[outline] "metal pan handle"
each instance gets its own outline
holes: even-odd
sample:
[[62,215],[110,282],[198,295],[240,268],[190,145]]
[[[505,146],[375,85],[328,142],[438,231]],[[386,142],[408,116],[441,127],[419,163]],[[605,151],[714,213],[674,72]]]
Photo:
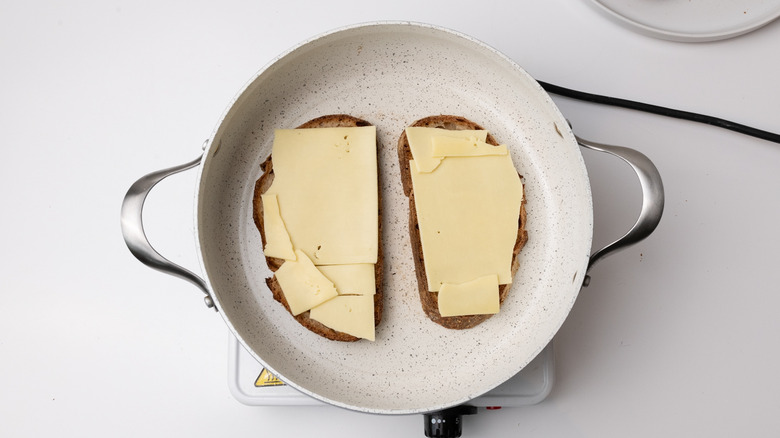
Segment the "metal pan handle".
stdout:
[[[590,257],[587,269],[588,273],[594,265],[603,258],[620,250],[637,243],[646,238],[655,230],[661,219],[664,207],[665,198],[663,184],[659,171],[651,160],[643,154],[633,149],[619,146],[607,145],[588,141],[575,136],[579,145],[592,150],[608,153],[620,158],[632,167],[639,179],[642,192],[642,206],[638,219],[625,235],[595,252]],[[586,275],[582,286],[587,287],[590,281],[590,276]]]
[[140,261],[150,267],[191,282],[205,293],[204,301],[208,307],[214,307],[214,303],[207,285],[204,280],[192,272],[170,261],[158,253],[152,246],[145,234],[142,216],[143,208],[147,195],[157,183],[171,175],[196,167],[201,161],[202,155],[192,161],[148,174],[136,181],[129,189],[124,198],[121,209],[121,229],[126,244],[133,255]]

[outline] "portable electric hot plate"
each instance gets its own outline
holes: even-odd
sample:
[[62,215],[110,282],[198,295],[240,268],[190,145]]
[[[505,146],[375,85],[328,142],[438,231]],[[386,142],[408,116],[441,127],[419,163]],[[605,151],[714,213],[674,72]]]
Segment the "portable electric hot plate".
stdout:
[[[306,395],[287,385],[269,372],[246,351],[231,334],[229,341],[229,385],[231,393],[238,401],[251,406],[327,406],[329,405]],[[545,399],[550,392],[554,381],[554,366],[553,343],[550,343],[532,362],[513,377],[494,389],[479,397],[472,400],[469,405],[482,408],[493,409],[504,407],[517,407],[536,404]],[[475,375],[484,371],[474,370]]]
[[[543,349],[541,353],[516,375],[494,389],[472,400],[468,404],[424,415],[425,435],[431,437],[461,437],[463,415],[476,414],[480,409],[495,410],[505,407],[519,407],[536,404],[544,400],[551,391],[554,380],[554,362],[553,341]],[[228,384],[232,395],[240,402],[252,406],[330,406],[325,403],[308,396],[287,385],[267,370],[245,350],[234,336],[229,335]],[[474,370],[475,375],[483,371]]]

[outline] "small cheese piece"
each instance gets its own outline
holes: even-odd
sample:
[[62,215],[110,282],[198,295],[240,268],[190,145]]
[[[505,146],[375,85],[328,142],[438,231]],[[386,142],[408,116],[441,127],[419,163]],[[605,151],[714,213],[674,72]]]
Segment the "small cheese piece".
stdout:
[[374,297],[370,295],[352,295],[348,296],[339,296],[331,299],[311,309],[310,318],[315,320],[335,330],[349,334],[357,337],[374,341],[375,337],[374,304]]
[[479,140],[475,138],[457,138],[442,136],[436,136],[432,138],[432,155],[434,158],[457,157],[482,156],[489,155],[506,155],[508,152],[506,145],[502,145],[494,146],[484,141]]
[[405,131],[412,155],[418,172],[431,172],[438,167],[442,159],[433,157],[433,151],[432,138],[436,136],[440,136],[469,139],[475,139],[484,142],[487,137],[487,131],[483,130],[450,130],[438,128],[420,127],[407,127]]
[[444,159],[435,172],[427,173],[418,172],[413,164],[410,167],[426,275],[429,291],[438,291],[442,283],[463,283],[485,275],[498,274],[499,284],[507,284],[512,282],[511,265],[519,223],[520,208],[523,197],[523,186],[509,155]]
[[346,265],[325,265],[317,267],[328,279],[334,283],[339,295],[374,295],[376,291],[375,264],[348,264]]
[[499,299],[499,293],[498,276],[494,274],[485,276],[460,284],[444,283],[438,293],[438,306],[440,314],[445,317],[452,316],[477,315],[482,314],[493,314],[498,313],[500,304]]
[[276,195],[293,247],[306,253],[315,265],[366,263],[376,263],[378,255],[378,193],[376,128],[372,126],[356,127],[276,130],[272,149],[274,180],[266,193]]
[[287,260],[296,260],[296,258],[290,238],[281,216],[276,194],[263,194],[261,197],[263,208],[263,216],[266,245],[264,249],[264,256],[280,258]]
[[293,261],[289,260],[284,262],[274,274],[282,289],[292,314],[297,315],[311,309],[338,295],[335,285],[321,273],[304,252],[296,249],[295,253],[297,260]]

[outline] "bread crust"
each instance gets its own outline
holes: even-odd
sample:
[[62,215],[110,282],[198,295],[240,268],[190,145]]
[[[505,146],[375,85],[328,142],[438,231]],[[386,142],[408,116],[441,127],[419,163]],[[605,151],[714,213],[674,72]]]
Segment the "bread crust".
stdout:
[[[420,300],[423,312],[434,322],[449,329],[466,329],[474,327],[491,317],[493,315],[475,315],[444,317],[438,311],[438,293],[428,291],[418,219],[416,213],[415,201],[409,162],[413,159],[405,131],[401,135],[398,142],[398,154],[403,190],[409,201],[409,226],[412,251],[414,260]],[[438,115],[424,118],[416,121],[410,127],[428,127],[455,130],[480,130],[485,129],[476,123],[463,117],[450,115]],[[527,241],[525,198],[524,196],[520,211],[518,232],[513,251],[511,270],[513,278],[519,267],[518,255]],[[512,284],[499,285],[499,303],[503,304]],[[499,144],[493,136],[488,134],[486,142],[495,146]]]
[[[272,156],[269,156],[261,165],[262,174],[255,183],[253,202],[253,220],[261,236],[263,248],[266,244],[266,238],[263,219],[263,209],[261,195],[269,189],[273,181],[274,177]],[[372,126],[369,122],[350,115],[342,114],[320,116],[297,127],[296,129],[335,127],[347,127]],[[310,312],[306,311],[298,315],[293,316],[299,323],[311,331],[330,340],[345,342],[353,342],[361,339],[349,334],[334,330],[315,320],[310,318]],[[375,326],[378,326],[381,321],[383,310],[382,267],[383,263],[382,244],[379,238],[378,257],[375,266],[375,275],[376,293],[374,297],[374,314]],[[275,277],[266,278],[266,283],[273,295],[274,299],[280,303],[292,314],[283,291]],[[270,270],[274,272],[284,263],[284,259],[266,257],[266,262]],[[382,232],[381,210],[382,198],[379,190],[379,237]]]

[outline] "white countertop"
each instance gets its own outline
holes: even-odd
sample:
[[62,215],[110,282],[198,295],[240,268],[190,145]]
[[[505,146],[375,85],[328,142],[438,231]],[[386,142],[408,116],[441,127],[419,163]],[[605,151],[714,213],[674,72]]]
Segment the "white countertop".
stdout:
[[[188,283],[146,268],[131,256],[120,236],[118,207],[129,185],[143,174],[194,159],[231,99],[253,74],[280,53],[310,36],[344,25],[375,20],[407,20],[432,23],[466,33],[504,52],[538,79],[573,88],[708,114],[776,132],[780,131],[780,42],[780,21],[735,39],[709,43],[673,43],[638,34],[608,19],[584,0],[509,2],[492,7],[466,2],[319,2],[225,2],[5,2],[0,7],[0,128],[6,153],[0,167],[2,218],[0,353],[0,429],[2,436],[320,436],[423,436],[421,416],[381,417],[326,407],[248,407],[233,399],[227,387],[228,333],[221,316],[203,306],[200,292]],[[556,339],[556,383],[549,397],[536,406],[485,412],[466,418],[463,436],[591,437],[714,436],[777,436],[780,432],[780,377],[777,372],[780,295],[775,274],[780,266],[779,145],[704,125],[554,97],[578,135],[591,140],[637,148],[655,161],[665,181],[666,211],[660,226],[649,239],[598,264]],[[147,234],[163,255],[194,269],[198,266],[193,229],[194,171],[172,177],[153,191],[146,205]],[[638,186],[630,170],[612,159],[585,152],[594,192],[596,247],[609,242],[630,227],[638,210]]]

